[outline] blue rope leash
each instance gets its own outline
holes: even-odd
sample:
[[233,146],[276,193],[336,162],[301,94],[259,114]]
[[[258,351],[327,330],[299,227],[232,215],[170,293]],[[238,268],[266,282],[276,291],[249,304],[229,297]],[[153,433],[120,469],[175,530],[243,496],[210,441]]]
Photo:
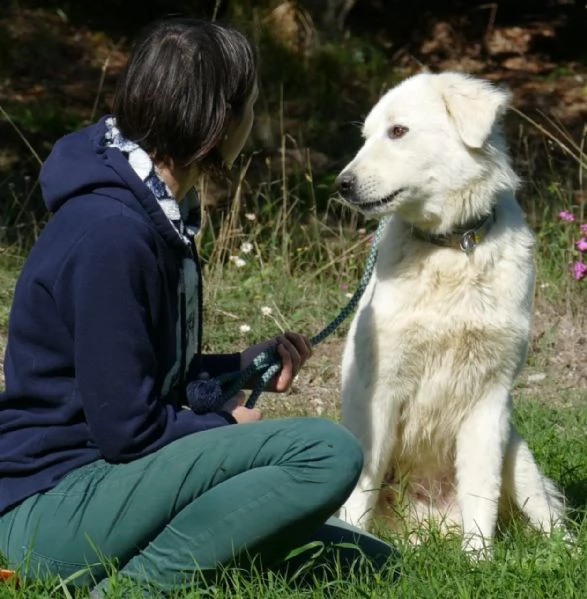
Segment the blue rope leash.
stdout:
[[[254,407],[260,395],[269,382],[279,371],[281,367],[281,361],[275,350],[267,350],[258,355],[247,368],[239,372],[229,373],[216,378],[224,387],[222,395],[223,401],[227,401],[239,392],[245,382],[255,375],[259,375],[258,380],[246,403],[247,408]],[[361,278],[357,289],[347,304],[331,323],[310,339],[311,346],[315,346],[323,341],[338,328],[343,321],[355,310],[369,282],[375,266],[378,248],[387,220],[382,219],[374,235],[371,250],[366,263],[366,268]]]

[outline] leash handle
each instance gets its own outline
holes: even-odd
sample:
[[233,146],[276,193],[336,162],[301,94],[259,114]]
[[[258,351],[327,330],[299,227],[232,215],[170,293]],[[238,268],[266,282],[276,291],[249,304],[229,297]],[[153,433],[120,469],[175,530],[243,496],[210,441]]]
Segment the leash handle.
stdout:
[[[248,409],[254,407],[259,397],[269,382],[281,368],[281,363],[275,350],[268,350],[259,354],[247,368],[239,372],[230,373],[217,377],[221,384],[228,385],[222,395],[223,401],[227,401],[239,392],[245,382],[255,375],[259,374],[258,380],[245,405]],[[366,268],[361,278],[357,289],[349,301],[332,321],[318,333],[309,340],[313,347],[322,342],[336,330],[340,325],[356,308],[372,276],[376,262],[378,248],[388,221],[388,219],[381,220],[373,237],[372,247],[366,262]]]
[[258,354],[250,365],[245,370],[225,374],[217,377],[222,385],[228,385],[223,389],[222,396],[222,402],[227,401],[238,393],[242,388],[244,383],[255,375],[259,375],[257,382],[248,399],[245,405],[249,408],[254,407],[255,403],[262,392],[272,378],[281,369],[281,364],[279,359],[275,350],[271,349]]

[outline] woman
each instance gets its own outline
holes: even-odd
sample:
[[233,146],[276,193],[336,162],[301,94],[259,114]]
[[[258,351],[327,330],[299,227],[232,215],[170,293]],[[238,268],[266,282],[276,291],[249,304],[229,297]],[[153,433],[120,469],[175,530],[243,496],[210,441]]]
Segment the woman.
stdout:
[[391,553],[387,544],[327,520],[349,496],[363,464],[358,444],[344,428],[326,419],[302,418],[261,421],[261,410],[242,406],[243,393],[223,402],[217,376],[246,368],[259,353],[274,346],[283,365],[272,383],[272,391],[285,392],[312,351],[304,336],[290,332],[244,350],[241,354],[201,355],[201,278],[193,239],[199,225],[199,205],[193,188],[198,175],[230,165],[242,149],[251,128],[257,91],[255,54],[246,38],[233,29],[199,20],[175,19],[156,23],[136,45],[116,88],[112,115],[58,141],[42,169],[41,186],[52,217],[31,252],[16,286],[5,363],[6,390],[0,397],[0,551],[14,566],[26,567],[25,576],[77,575],[77,585],[102,580],[96,592],[108,586],[106,566],[114,561],[121,577],[172,589],[188,584],[194,576],[212,577],[219,567],[255,562],[263,566],[277,565],[291,549],[313,538],[334,541],[354,539],[379,564]]

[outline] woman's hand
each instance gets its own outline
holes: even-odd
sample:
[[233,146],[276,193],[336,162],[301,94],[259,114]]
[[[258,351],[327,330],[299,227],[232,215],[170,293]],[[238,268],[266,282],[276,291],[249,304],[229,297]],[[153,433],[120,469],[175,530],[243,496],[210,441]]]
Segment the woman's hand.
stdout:
[[230,413],[235,419],[239,423],[254,422],[262,419],[262,413],[260,409],[256,408],[248,408],[243,405],[245,401],[245,394],[243,391],[239,391],[239,393],[231,398],[222,406],[221,410]]
[[280,392],[286,392],[291,386],[295,377],[301,368],[312,354],[312,348],[308,339],[303,335],[291,332],[287,332],[283,334],[245,349],[241,354],[241,369],[247,368],[260,353],[272,348],[276,348],[277,354],[281,359],[282,365],[281,369],[272,380],[267,387],[267,391]]

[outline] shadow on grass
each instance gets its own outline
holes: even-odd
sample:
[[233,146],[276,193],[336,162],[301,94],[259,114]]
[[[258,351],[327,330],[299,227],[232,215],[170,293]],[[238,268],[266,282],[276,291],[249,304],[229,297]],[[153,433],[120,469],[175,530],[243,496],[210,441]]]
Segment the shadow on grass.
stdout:
[[565,486],[564,492],[568,502],[570,518],[580,525],[587,521],[587,478],[584,478],[570,483]]

